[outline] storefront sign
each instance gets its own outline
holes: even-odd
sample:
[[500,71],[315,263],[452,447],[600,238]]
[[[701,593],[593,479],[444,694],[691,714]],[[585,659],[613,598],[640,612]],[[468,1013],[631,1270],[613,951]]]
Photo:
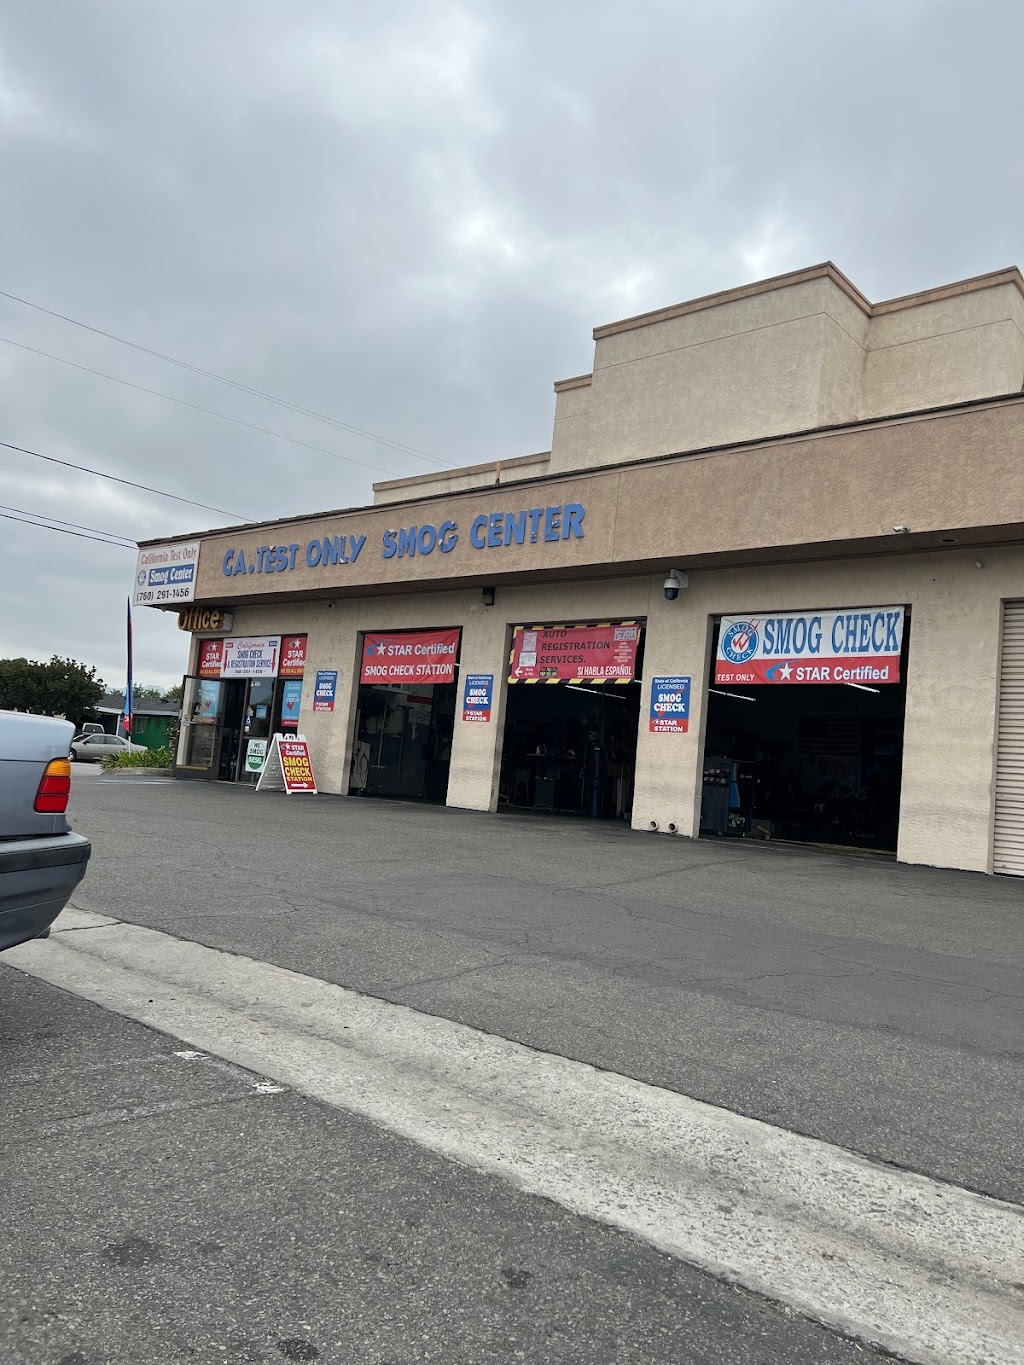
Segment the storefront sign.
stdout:
[[265,764],[269,743],[268,739],[250,739],[247,741],[245,767],[246,772],[261,772]]
[[898,682],[906,608],[889,606],[764,615],[722,617],[716,665],[717,684],[805,684],[816,683],[876,685]]
[[282,705],[281,724],[283,728],[297,729],[299,721],[302,687],[302,682],[297,680],[290,680],[283,683],[282,690]]
[[193,542],[147,547],[139,550],[132,600],[135,605],[157,605],[163,603],[186,602],[194,600],[201,542]]
[[338,674],[337,670],[319,670],[316,675],[313,704],[313,712],[333,712],[336,698]]
[[233,624],[233,612],[222,608],[190,607],[179,612],[177,625],[180,630],[193,633],[198,632],[223,631],[230,630]]
[[280,677],[296,677],[301,678],[304,674],[307,640],[305,634],[296,636],[284,636],[281,640],[281,657],[279,673]]
[[[584,539],[585,505],[573,502],[513,510],[500,509],[479,514],[464,529],[451,519],[385,530],[381,536],[379,554],[384,559],[450,554],[464,537],[471,551],[490,551],[510,547]],[[221,570],[224,577],[279,574],[301,569],[322,569],[355,564],[367,543],[366,535],[347,533],[286,544],[230,547],[222,553]]]
[[462,718],[464,722],[490,722],[491,716],[494,675],[466,674]]
[[514,628],[509,682],[543,682],[578,681],[627,683],[633,679],[641,627],[635,622],[588,625]]
[[684,733],[688,732],[691,680],[689,676],[652,677],[650,701],[649,731],[659,733]]
[[224,641],[220,639],[199,641],[197,669],[198,674],[203,677],[219,678],[221,674],[224,649]]
[[230,637],[223,641],[224,648],[221,672],[223,678],[273,677],[277,675],[280,655],[280,637]]
[[461,630],[454,629],[367,634],[364,639],[360,682],[397,683],[413,681],[424,683],[451,683],[454,679],[454,671]]

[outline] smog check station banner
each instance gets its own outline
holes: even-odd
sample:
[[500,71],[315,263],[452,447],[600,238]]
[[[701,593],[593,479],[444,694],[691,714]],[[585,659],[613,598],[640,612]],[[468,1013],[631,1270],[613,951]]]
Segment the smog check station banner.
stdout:
[[900,679],[900,663],[906,610],[904,606],[831,609],[797,613],[722,617],[714,678],[717,684],[762,684],[791,685],[812,683],[870,685],[897,683]]

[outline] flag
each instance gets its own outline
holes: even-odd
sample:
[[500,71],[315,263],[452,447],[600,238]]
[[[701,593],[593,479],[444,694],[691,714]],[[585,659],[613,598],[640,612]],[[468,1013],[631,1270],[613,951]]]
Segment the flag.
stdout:
[[127,680],[124,705],[123,726],[125,735],[130,738],[132,729],[133,711],[133,655],[132,632],[131,601],[129,597],[127,604]]

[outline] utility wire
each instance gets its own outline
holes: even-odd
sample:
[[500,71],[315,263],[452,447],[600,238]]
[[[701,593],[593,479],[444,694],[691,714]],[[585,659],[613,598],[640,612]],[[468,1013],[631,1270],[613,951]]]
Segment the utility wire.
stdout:
[[248,385],[99,328],[0,289],[0,297],[16,302],[37,311],[186,370],[266,401],[349,432],[376,443],[416,457],[443,468],[449,467],[447,463],[426,452],[292,402],[253,386]]
[[249,430],[270,436],[313,451],[393,477],[393,471],[322,447],[293,438],[284,434],[205,407],[92,368],[46,351],[29,346],[6,337],[0,337],[0,342],[33,354],[53,360],[76,369],[150,395],[159,397],[189,409],[207,414]]
[[239,514],[198,502],[194,500],[173,494],[101,471],[0,440],[0,447],[24,454],[64,467],[86,473],[142,491],[232,518],[238,521],[253,520]]
[[105,538],[99,535],[92,535],[39,521],[34,521],[27,517],[16,516],[6,512],[0,512],[0,518],[15,521],[74,536],[78,538],[83,538],[119,548],[135,550],[136,545]]
[[0,509],[24,517],[37,519],[41,523],[56,523],[52,530],[62,526],[85,532],[91,532],[117,542],[121,542],[129,548],[136,548],[136,542],[116,533],[110,533],[94,528],[56,518],[43,513],[35,513],[7,505],[0,504]]

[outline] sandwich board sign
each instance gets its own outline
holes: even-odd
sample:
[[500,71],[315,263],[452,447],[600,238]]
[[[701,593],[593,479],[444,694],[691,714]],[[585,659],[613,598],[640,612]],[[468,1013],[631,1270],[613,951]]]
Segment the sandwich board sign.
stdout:
[[273,737],[255,790],[284,791],[288,794],[304,793],[317,794],[317,790],[305,737],[300,735],[288,736],[278,733]]

